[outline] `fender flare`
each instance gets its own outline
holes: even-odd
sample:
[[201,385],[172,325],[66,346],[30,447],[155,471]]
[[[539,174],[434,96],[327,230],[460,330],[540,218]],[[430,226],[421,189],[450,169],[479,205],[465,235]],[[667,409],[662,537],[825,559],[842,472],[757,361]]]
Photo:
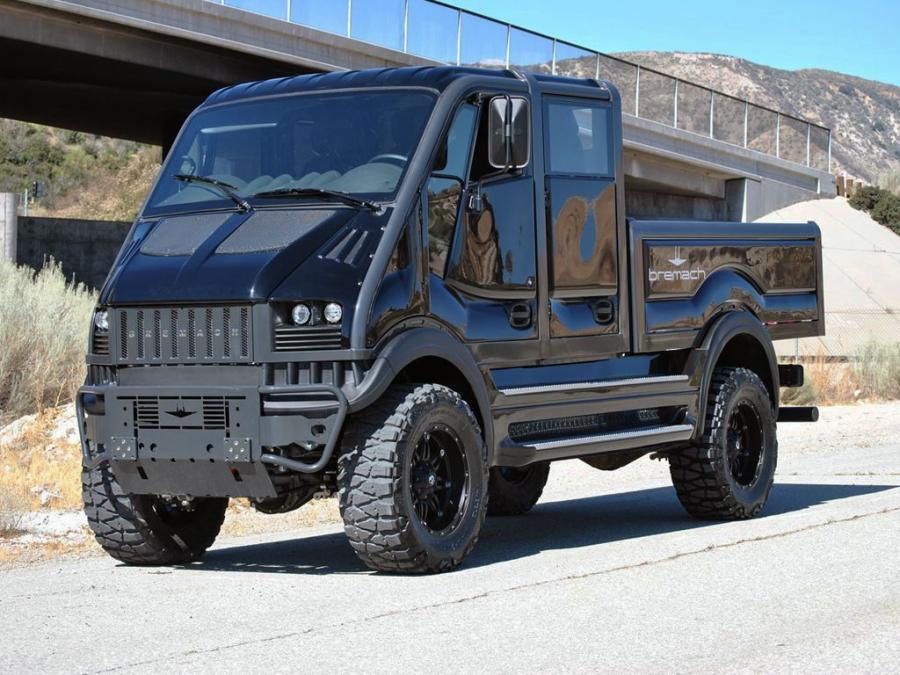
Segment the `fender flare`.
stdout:
[[350,412],[356,412],[372,404],[384,393],[406,366],[420,358],[435,357],[446,361],[455,367],[466,380],[475,396],[489,453],[493,455],[493,427],[489,391],[484,377],[470,351],[449,333],[435,328],[424,327],[406,330],[389,339],[379,351],[371,368],[349,402]]
[[685,373],[690,376],[692,382],[699,385],[698,394],[698,404],[696,413],[695,438],[702,437],[705,425],[705,407],[708,396],[714,369],[727,344],[735,337],[746,335],[754,339],[762,349],[765,354],[769,372],[769,381],[772,385],[769,394],[774,410],[778,411],[779,401],[779,377],[777,361],[771,336],[757,317],[749,311],[743,310],[725,312],[712,323],[699,346],[693,349],[685,367]]

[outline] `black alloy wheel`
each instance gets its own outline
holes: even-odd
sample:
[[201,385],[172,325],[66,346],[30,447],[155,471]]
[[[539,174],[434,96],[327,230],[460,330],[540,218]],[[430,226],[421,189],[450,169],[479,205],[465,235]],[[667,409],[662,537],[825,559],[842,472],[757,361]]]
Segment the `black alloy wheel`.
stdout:
[[444,424],[433,424],[423,435],[416,445],[411,457],[409,472],[409,486],[415,512],[422,524],[432,533],[439,534],[454,528],[464,508],[468,492],[468,479],[469,473],[466,458],[459,438],[454,431]]
[[736,405],[731,413],[726,433],[726,444],[729,466],[732,476],[737,483],[745,488],[751,486],[759,476],[764,450],[762,443],[762,439],[760,414],[752,402],[745,400]]

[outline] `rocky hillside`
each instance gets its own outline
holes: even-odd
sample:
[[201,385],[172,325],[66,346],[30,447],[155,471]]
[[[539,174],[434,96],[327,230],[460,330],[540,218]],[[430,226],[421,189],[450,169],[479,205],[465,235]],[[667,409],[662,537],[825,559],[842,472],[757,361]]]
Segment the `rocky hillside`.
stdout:
[[36,181],[43,183],[44,195],[29,207],[29,214],[79,218],[93,218],[109,220],[129,220],[134,217],[159,166],[160,149],[132,142],[10,120],[0,119],[0,192],[22,192]]
[[711,54],[671,52],[632,52],[618,55],[646,66],[735,95],[747,98],[753,102],[810,120],[833,129],[833,171],[845,173],[872,183],[900,171],[900,87],[829,71],[815,69],[788,71],[761,65],[735,57]]

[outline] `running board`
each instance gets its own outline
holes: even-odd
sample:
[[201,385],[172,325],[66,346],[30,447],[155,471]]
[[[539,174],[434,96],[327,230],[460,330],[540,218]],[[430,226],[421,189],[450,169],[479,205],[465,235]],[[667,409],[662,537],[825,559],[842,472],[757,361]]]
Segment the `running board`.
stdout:
[[687,441],[692,437],[695,428],[690,424],[678,424],[583,436],[570,437],[518,444],[509,442],[497,450],[493,464],[503,466],[522,466],[536,462],[570,458]]

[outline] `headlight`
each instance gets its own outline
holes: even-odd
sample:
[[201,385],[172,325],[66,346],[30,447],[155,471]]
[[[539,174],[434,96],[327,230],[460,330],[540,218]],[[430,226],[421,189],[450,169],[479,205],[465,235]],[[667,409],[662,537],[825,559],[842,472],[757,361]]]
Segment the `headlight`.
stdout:
[[106,332],[109,328],[109,319],[108,312],[106,309],[95,312],[94,317],[94,324],[97,330],[102,332]]
[[341,321],[342,317],[342,308],[340,304],[331,302],[333,303],[327,303],[324,309],[324,316],[327,322],[332,323],[337,323]]
[[310,308],[304,304],[296,304],[291,311],[291,316],[292,320],[295,325],[304,325],[309,322],[311,315]]

